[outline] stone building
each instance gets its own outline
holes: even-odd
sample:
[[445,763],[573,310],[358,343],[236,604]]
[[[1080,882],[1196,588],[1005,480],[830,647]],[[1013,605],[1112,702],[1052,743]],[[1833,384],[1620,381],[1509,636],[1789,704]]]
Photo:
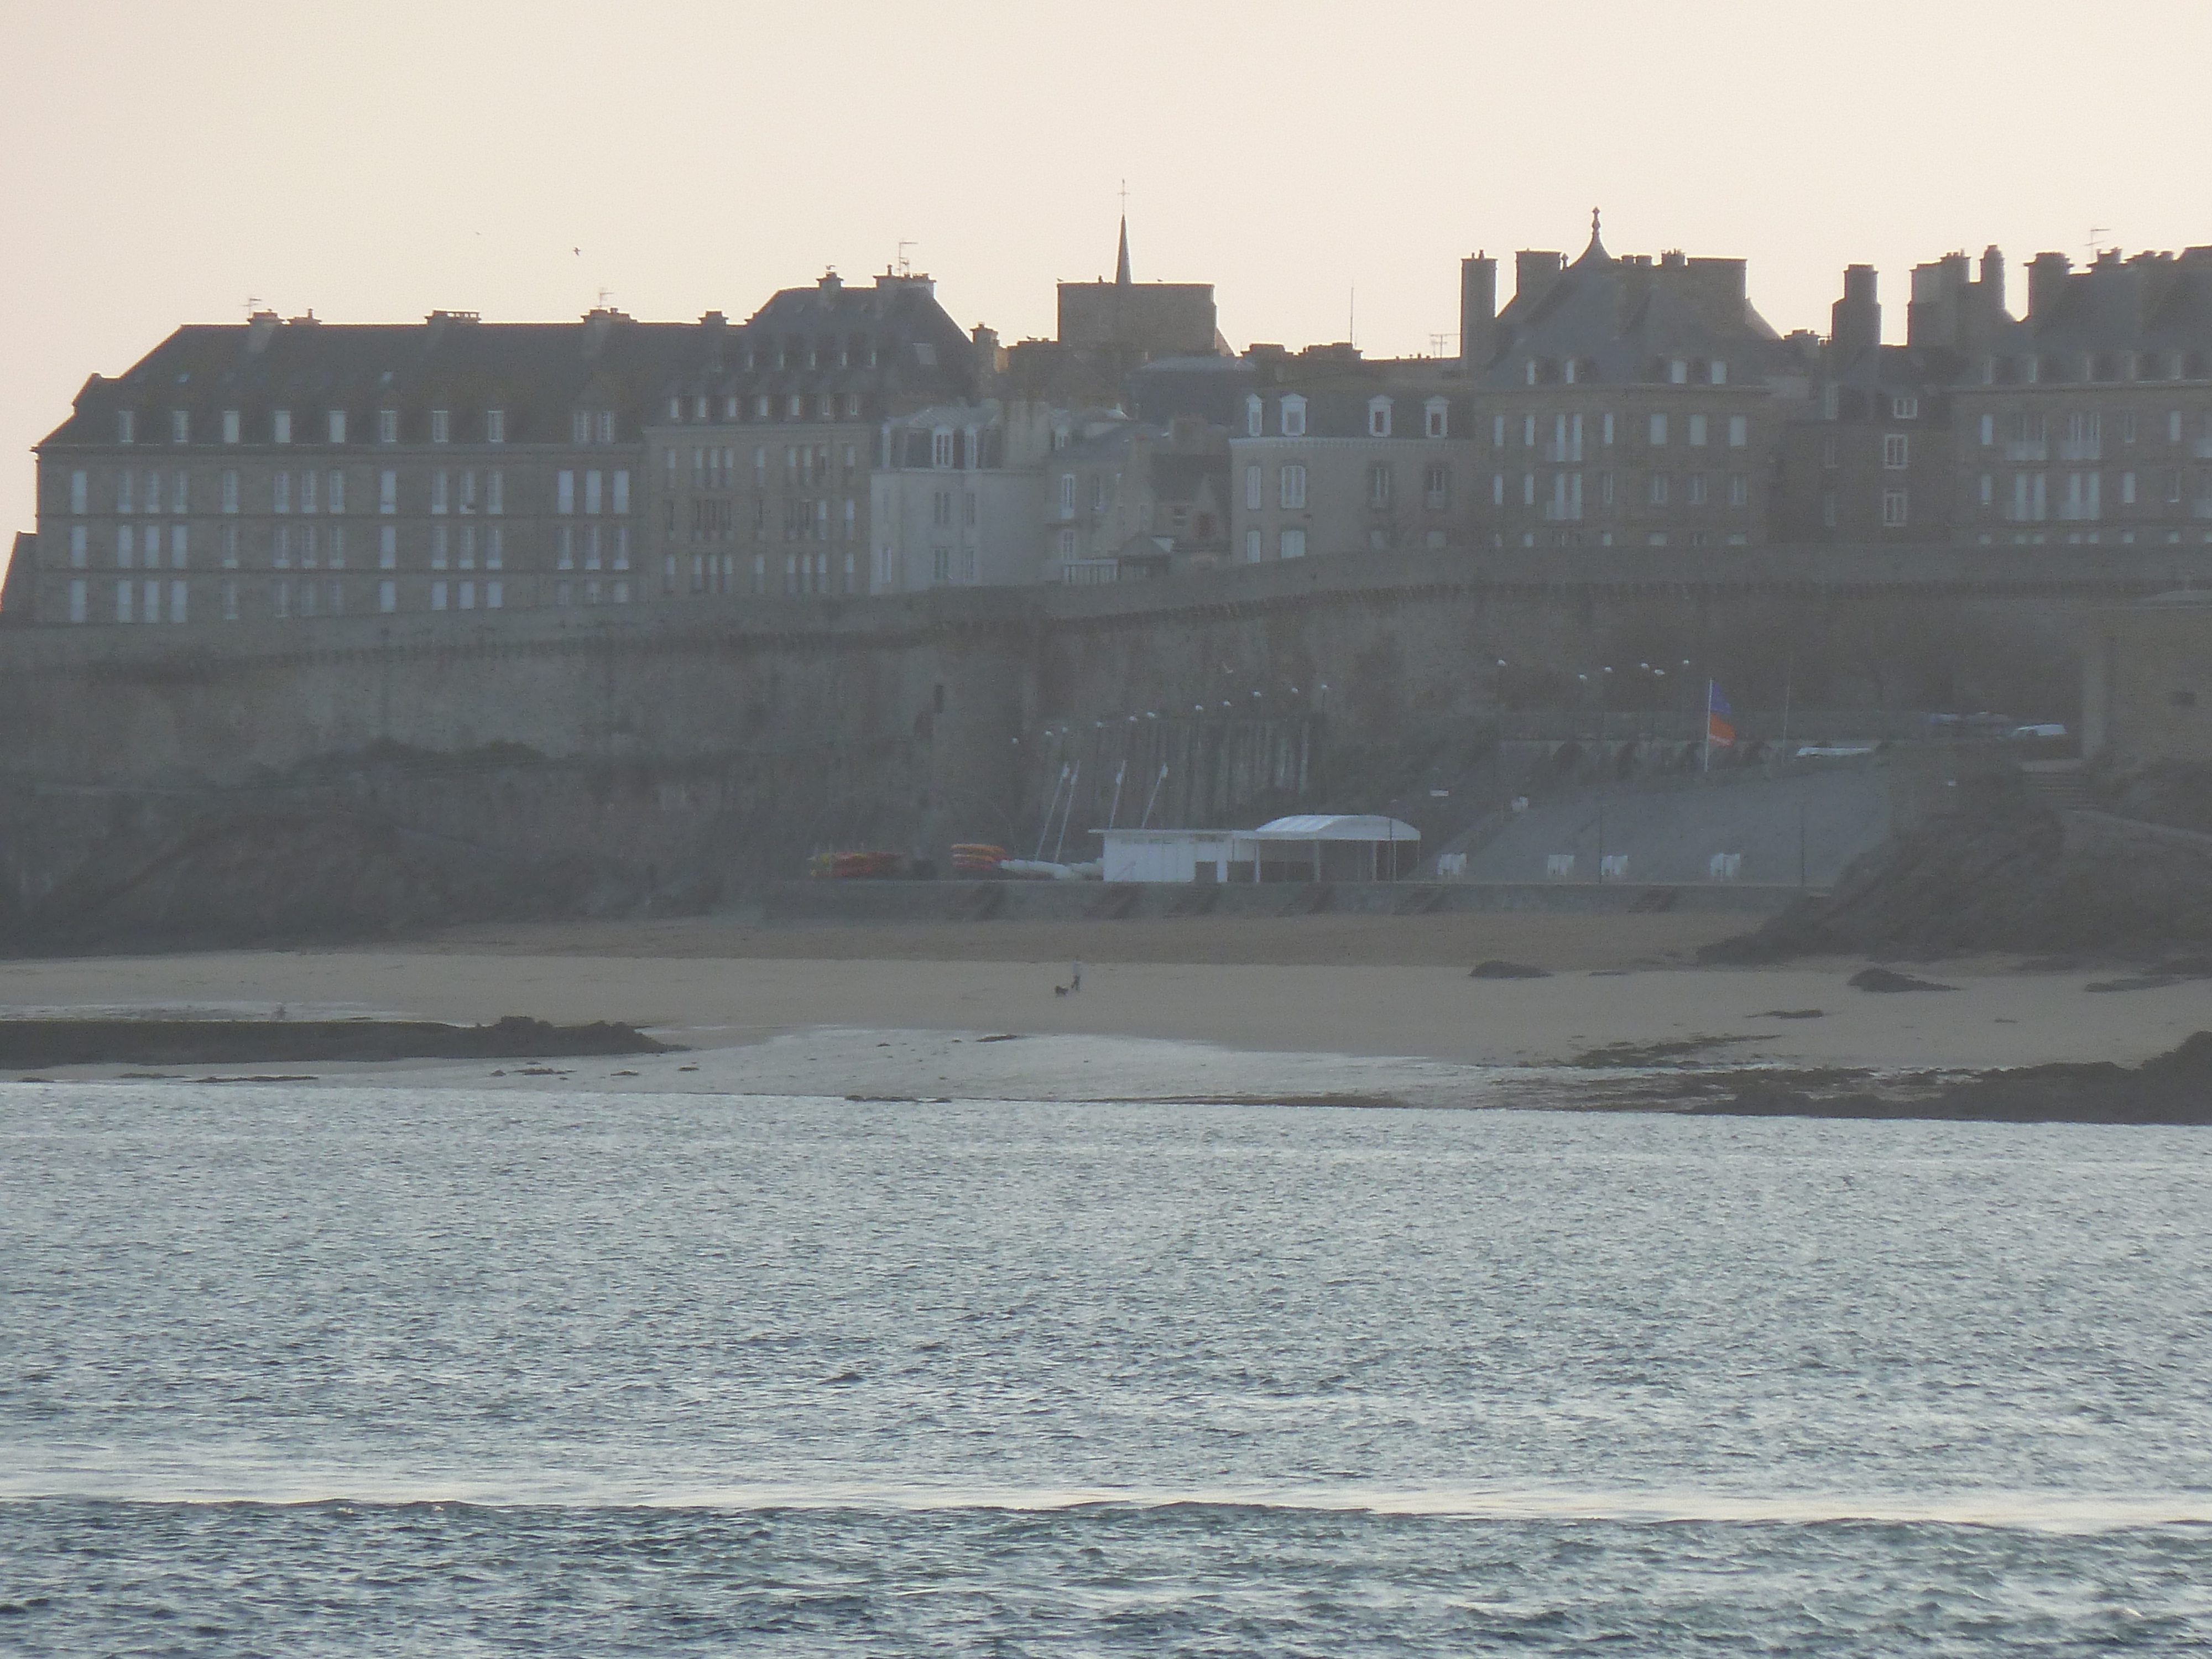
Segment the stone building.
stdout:
[[1051,452],[1043,459],[1043,580],[1080,585],[1148,578],[1220,563],[1231,546],[1228,495],[1229,440],[1224,429],[1197,416],[1180,416],[1164,424],[1127,418],[1117,410],[1066,415],[1056,422]]
[[1038,538],[1043,487],[1042,467],[1057,424],[1052,410],[987,399],[974,404],[937,406],[886,421],[876,447],[876,465],[869,485],[869,532],[872,538],[866,591],[874,593],[913,592],[938,586],[1027,584],[1039,580]]
[[1009,397],[1066,408],[1119,406],[1131,372],[1160,359],[1234,356],[1218,327],[1212,285],[1133,280],[1126,217],[1121,223],[1115,278],[1057,284],[1056,337],[1019,342],[1007,351],[1005,391]]
[[1346,343],[1291,354],[1266,344],[1251,348],[1260,382],[1247,397],[1240,426],[1228,441],[1231,547],[1243,562],[1258,562],[1340,552],[1468,545],[1474,498],[1480,492],[1473,431],[1478,421],[1468,386],[1445,361],[1366,362]]
[[1916,271],[1915,307],[1920,303],[1922,271],[1941,271],[1929,302],[1952,307],[1964,367],[1952,394],[1954,523],[1955,538],[1977,544],[2212,543],[2212,246],[2124,257],[2110,250],[2078,272],[2063,253],[2043,252],[2029,263],[2027,314],[2016,320],[2003,310],[2002,287],[1990,289],[1990,257],[1980,284],[1965,284],[1963,255]]
[[429,611],[504,610],[582,601],[571,572],[592,546],[605,572],[598,598],[623,600],[642,520],[642,416],[685,331],[601,308],[575,325],[483,324],[472,313],[434,312],[420,325],[339,325],[261,312],[244,325],[184,326],[119,377],[93,377],[76,397],[73,416],[37,447],[38,530],[29,596],[37,623],[161,623]]
[[1462,336],[1480,359],[1462,353],[1474,395],[1485,497],[1480,516],[1492,546],[1758,544],[1773,539],[1773,466],[1784,424],[1809,393],[1814,346],[1809,336],[1782,339],[1749,303],[1742,259],[1610,255],[1594,221],[1589,244],[1571,264],[1554,252],[1517,253],[1515,295],[1502,311],[1491,314],[1492,263],[1480,256],[1462,264]]
[[641,596],[664,604],[726,594],[860,593],[873,590],[871,474],[880,463],[887,422],[929,407],[963,404],[974,397],[994,344],[986,329],[967,335],[938,302],[929,277],[885,272],[867,287],[847,286],[833,272],[810,287],[780,290],[744,325],[728,325],[718,312],[683,330],[677,364],[655,400],[645,437],[652,507],[650,580]]
[[[1844,294],[1833,307],[1831,335],[1820,345],[1814,396],[1784,428],[1777,520],[1778,538],[1785,541],[1869,544],[1945,542],[1952,532],[1954,452],[1950,416],[1951,388],[1965,361],[1953,343],[1959,325],[1949,311],[1917,302],[1908,312],[1912,337],[1903,346],[1882,344],[1877,272],[1860,264],[1845,270]],[[2002,294],[2002,263],[1994,248],[1984,258],[1984,283],[1995,273],[1996,293]],[[1915,273],[1916,289],[1924,289],[1923,269]]]

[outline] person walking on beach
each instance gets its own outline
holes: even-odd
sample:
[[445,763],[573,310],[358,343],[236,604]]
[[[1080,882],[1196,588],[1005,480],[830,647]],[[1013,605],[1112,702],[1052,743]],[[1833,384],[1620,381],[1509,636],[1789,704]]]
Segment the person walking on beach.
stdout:
[[1068,988],[1071,994],[1079,991],[1081,986],[1082,969],[1080,959],[1076,959],[1073,964],[1071,980]]

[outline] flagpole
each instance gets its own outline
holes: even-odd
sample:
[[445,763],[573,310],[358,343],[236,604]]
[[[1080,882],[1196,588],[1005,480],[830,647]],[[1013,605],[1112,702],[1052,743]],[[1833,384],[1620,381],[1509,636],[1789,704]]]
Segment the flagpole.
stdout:
[[1708,678],[1707,704],[1705,712],[1702,772],[1709,775],[1711,755],[1714,680]]

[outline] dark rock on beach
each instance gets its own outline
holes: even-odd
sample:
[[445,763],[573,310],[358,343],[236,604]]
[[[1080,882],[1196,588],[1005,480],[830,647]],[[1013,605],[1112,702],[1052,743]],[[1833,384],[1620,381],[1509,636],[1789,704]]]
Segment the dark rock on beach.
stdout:
[[0,1020],[0,1066],[34,1069],[92,1064],[203,1066],[313,1061],[365,1061],[409,1059],[519,1059],[670,1052],[673,1049],[626,1024],[603,1022],[567,1026],[510,1015],[489,1025],[460,1026],[423,1021],[137,1019],[125,1018]]
[[1483,962],[1469,971],[1468,977],[1480,980],[1525,980],[1551,977],[1549,971],[1537,967],[1500,960],[1493,959]]

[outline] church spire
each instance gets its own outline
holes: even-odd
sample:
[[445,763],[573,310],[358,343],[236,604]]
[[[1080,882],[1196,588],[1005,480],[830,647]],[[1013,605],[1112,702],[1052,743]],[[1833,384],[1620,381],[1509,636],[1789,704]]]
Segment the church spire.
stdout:
[[1116,286],[1128,286],[1133,283],[1126,215],[1125,210],[1121,221],[1115,280]]

